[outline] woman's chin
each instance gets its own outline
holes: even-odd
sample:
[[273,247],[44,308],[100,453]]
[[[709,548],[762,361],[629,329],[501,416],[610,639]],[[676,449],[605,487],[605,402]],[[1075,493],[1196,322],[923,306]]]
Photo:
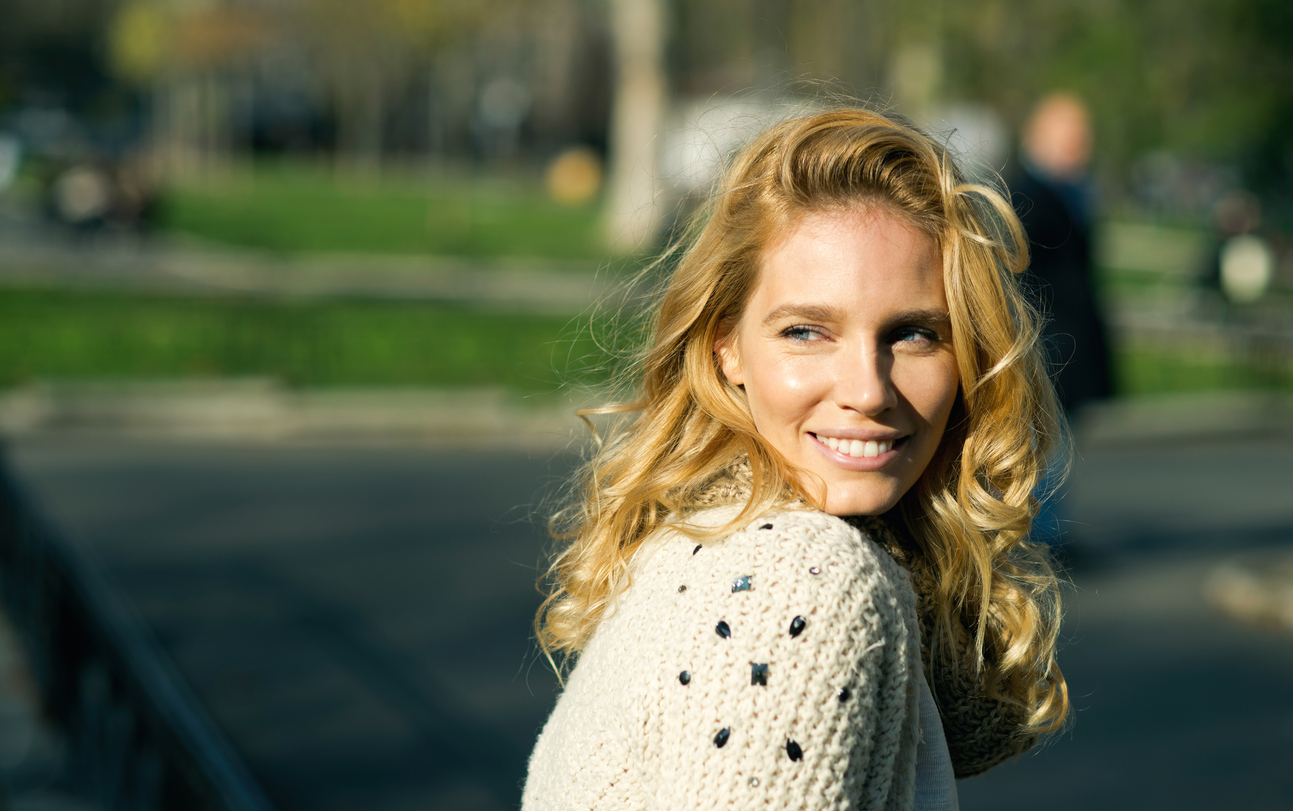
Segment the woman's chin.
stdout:
[[901,495],[896,489],[871,487],[865,488],[836,487],[832,488],[828,484],[828,491],[825,503],[825,513],[838,516],[861,515],[876,515],[886,512],[896,505]]

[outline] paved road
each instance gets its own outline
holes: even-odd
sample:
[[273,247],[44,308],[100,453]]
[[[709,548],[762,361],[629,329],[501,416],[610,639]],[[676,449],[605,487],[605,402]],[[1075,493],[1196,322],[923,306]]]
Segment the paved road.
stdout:
[[[16,441],[9,457],[58,522],[105,562],[283,809],[497,809],[515,807],[526,754],[554,696],[554,680],[528,647],[529,622],[538,598],[532,587],[545,542],[534,522],[543,494],[572,462],[517,453],[143,443],[65,436]],[[1201,582],[1219,561],[1235,557],[1259,561],[1293,551],[1293,441],[1234,440],[1101,449],[1087,453],[1068,501],[1091,555],[1074,576],[1062,659],[1078,712],[1072,729],[1043,750],[961,785],[962,809],[994,809],[1288,808],[1293,799],[1293,690],[1293,636],[1231,624],[1211,613],[1201,600]]]
[[282,809],[499,809],[514,807],[527,753],[553,698],[554,680],[529,650],[529,622],[539,599],[533,585],[544,540],[528,518],[550,464],[520,454],[452,457],[362,449],[298,450],[104,443],[83,440],[20,444],[11,456],[59,523],[101,557]]

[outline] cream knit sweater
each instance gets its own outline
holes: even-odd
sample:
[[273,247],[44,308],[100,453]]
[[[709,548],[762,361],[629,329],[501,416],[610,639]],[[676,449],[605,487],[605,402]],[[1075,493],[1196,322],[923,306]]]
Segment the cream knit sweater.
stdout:
[[[904,809],[912,807],[919,723],[920,645],[915,596],[907,573],[887,554],[842,519],[807,510],[773,512],[722,538],[700,544],[668,526],[647,540],[633,559],[630,582],[585,647],[531,757],[522,806],[527,811],[750,808],[805,809]],[[718,527],[737,515],[738,508],[722,506],[691,518],[691,523]]]

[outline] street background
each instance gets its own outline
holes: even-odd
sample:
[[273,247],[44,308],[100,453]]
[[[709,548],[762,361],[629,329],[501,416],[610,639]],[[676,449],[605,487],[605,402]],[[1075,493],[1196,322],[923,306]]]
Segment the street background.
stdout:
[[[528,751],[555,698],[556,681],[530,641],[530,620],[540,598],[533,587],[544,551],[543,500],[575,460],[563,453],[219,444],[58,435],[12,442],[9,459],[84,550],[102,560],[273,798],[283,809],[503,809],[516,807]],[[1293,422],[1278,438],[1181,436],[1153,445],[1126,434],[1086,451],[1070,498],[1090,556],[1071,576],[1061,659],[1076,712],[1072,726],[1047,746],[959,786],[963,809],[1030,809],[1044,796],[1050,808],[1284,809],[1293,791],[1286,755],[1293,746],[1293,649],[1287,629],[1236,624],[1208,602],[1207,587],[1227,565],[1263,570],[1286,559],[1293,526]],[[25,773],[28,792],[51,780],[55,757],[45,757],[46,772]]]
[[[1079,457],[1063,507],[1071,567],[1062,658],[1076,710],[1072,728],[1043,749],[960,786],[963,808],[1287,808],[1292,801],[1293,642],[1293,5],[1275,0],[1161,2],[786,0],[8,0],[0,33],[0,424],[5,466],[82,558],[97,562],[130,614],[170,660],[279,808],[515,808],[526,757],[554,698],[555,680],[531,642],[536,580],[550,546],[542,527],[588,438],[573,409],[604,398],[658,273],[640,273],[683,226],[731,150],[775,118],[849,97],[904,114],[944,139],[977,178],[1010,175],[1027,161],[1019,142],[1037,100],[1059,91],[1085,106],[1093,133],[1089,163],[1075,180],[1092,232],[1094,292],[1111,340],[1114,396],[1074,412]],[[98,808],[24,658],[25,617],[0,623],[0,802],[11,808]]]

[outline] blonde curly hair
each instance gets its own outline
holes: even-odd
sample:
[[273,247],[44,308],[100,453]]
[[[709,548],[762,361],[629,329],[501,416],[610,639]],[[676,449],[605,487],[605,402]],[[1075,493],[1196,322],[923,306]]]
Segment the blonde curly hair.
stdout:
[[707,488],[733,466],[747,459],[753,478],[747,504],[730,525],[699,534],[722,534],[775,506],[816,503],[800,484],[803,476],[758,434],[741,390],[727,383],[714,356],[715,340],[738,319],[757,282],[760,254],[805,213],[858,205],[882,207],[931,237],[941,253],[961,387],[936,458],[890,514],[926,566],[935,616],[931,654],[972,670],[991,695],[1016,706],[1030,731],[1043,732],[1061,727],[1068,713],[1067,689],[1054,657],[1060,617],[1057,581],[1046,559],[1027,539],[1038,505],[1035,494],[1056,451],[1064,449],[1061,419],[1039,347],[1038,318],[1018,289],[1016,278],[1027,266],[1027,242],[1018,218],[1002,194],[990,186],[965,180],[946,149],[900,117],[862,109],[836,109],[797,116],[772,126],[736,155],[706,210],[699,213],[654,312],[650,339],[631,370],[633,397],[581,413],[619,416],[583,467],[570,506],[553,517],[551,532],[563,545],[547,572],[549,593],[534,623],[545,654],[577,654],[627,579],[631,558],[644,539],[667,519],[697,511]]

